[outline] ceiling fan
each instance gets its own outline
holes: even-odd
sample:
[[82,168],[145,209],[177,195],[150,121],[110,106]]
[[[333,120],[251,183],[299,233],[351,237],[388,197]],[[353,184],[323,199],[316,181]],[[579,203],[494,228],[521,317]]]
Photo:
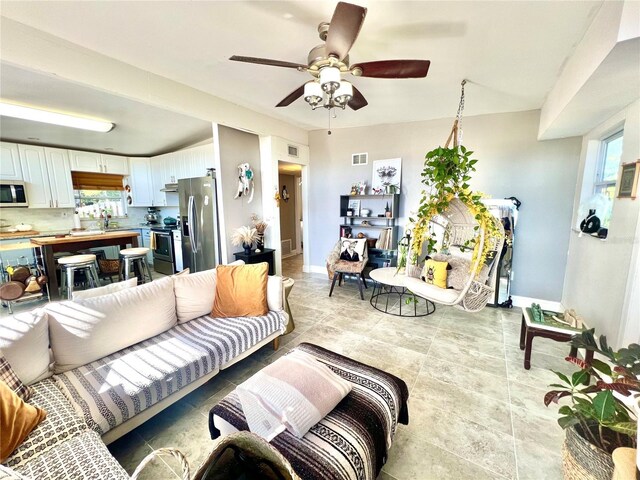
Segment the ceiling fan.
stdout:
[[330,23],[323,22],[318,25],[318,33],[323,43],[315,47],[308,53],[308,65],[276,60],[233,55],[229,60],[294,69],[311,74],[314,78],[292,92],[276,105],[276,107],[286,107],[301,97],[314,109],[324,107],[328,109],[337,108],[345,109],[347,105],[353,110],[357,110],[367,105],[367,101],[359,90],[349,82],[342,79],[342,75],[349,73],[357,77],[386,78],[426,78],[430,64],[430,60],[390,60],[367,62],[351,65],[348,55],[361,29],[368,9],[360,6],[343,2],[338,2]]

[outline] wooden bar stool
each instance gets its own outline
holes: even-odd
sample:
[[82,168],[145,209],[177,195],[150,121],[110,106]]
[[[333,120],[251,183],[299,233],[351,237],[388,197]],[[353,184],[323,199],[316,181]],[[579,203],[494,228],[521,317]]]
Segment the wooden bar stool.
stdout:
[[[149,248],[141,247],[123,249],[119,252],[120,260],[120,271],[119,280],[128,280],[130,277],[130,271],[132,266],[138,272],[136,275],[139,279],[139,283],[142,284],[153,280],[147,260],[147,255],[150,250]],[[147,276],[148,280],[144,277]]]
[[96,266],[96,256],[92,254],[85,254],[83,255],[75,255],[63,257],[58,259],[58,263],[61,268],[61,296],[64,296],[65,287],[67,291],[67,298],[72,300],[74,285],[74,277],[76,271],[84,271],[87,281],[91,286],[91,288],[96,288],[100,286],[100,282],[98,276]]

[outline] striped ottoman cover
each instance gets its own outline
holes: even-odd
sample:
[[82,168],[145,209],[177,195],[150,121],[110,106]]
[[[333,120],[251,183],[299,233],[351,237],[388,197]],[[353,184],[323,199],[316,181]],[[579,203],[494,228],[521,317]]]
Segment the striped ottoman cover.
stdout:
[[[270,442],[289,462],[299,476],[306,480],[375,480],[385,462],[399,423],[408,424],[408,388],[404,381],[390,374],[312,344],[302,343],[297,348],[312,355],[336,373],[353,384],[352,391],[336,408],[317,424],[301,439],[286,431],[278,435]],[[222,434],[217,427],[223,424],[239,430],[249,430],[238,397],[234,391],[211,409],[209,416],[209,428],[213,440]]]

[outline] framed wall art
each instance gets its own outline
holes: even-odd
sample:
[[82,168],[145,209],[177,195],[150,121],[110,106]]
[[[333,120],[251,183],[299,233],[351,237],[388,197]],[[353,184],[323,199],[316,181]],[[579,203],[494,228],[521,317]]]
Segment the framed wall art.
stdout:
[[640,172],[640,159],[634,162],[623,164],[621,167],[621,171],[618,183],[618,193],[617,198],[629,198],[634,199],[636,198]]
[[399,157],[394,159],[380,160],[373,161],[372,190],[373,194],[380,193],[400,193],[401,179],[401,165],[402,161]]

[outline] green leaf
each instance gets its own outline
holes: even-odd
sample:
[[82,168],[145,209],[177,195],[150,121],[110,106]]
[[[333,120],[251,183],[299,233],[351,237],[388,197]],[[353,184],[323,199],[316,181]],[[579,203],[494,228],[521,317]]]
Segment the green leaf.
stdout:
[[564,405],[559,410],[559,414],[563,415],[568,416],[574,415],[574,413],[570,406]]
[[571,385],[571,383],[566,375],[562,374],[561,372],[555,371],[552,370],[552,372],[556,374],[562,381],[569,385]]
[[600,423],[604,423],[610,420],[615,414],[615,406],[614,404],[615,400],[613,394],[610,390],[606,390],[598,393],[593,399],[593,406],[595,410],[596,417]]
[[557,421],[561,428],[565,429],[575,425],[579,423],[579,419],[575,416],[565,416],[564,417],[560,417]]
[[588,370],[584,369],[586,370],[581,370],[573,373],[571,381],[572,385],[575,386],[581,385],[588,381],[589,377],[589,375]]
[[591,363],[592,367],[596,369],[598,371],[608,376],[611,376],[612,372],[611,367],[606,363],[602,361],[597,359],[593,359]]
[[610,423],[606,424],[606,427],[614,431],[625,434],[631,437],[635,437],[637,430],[637,422],[618,422],[616,423]]

